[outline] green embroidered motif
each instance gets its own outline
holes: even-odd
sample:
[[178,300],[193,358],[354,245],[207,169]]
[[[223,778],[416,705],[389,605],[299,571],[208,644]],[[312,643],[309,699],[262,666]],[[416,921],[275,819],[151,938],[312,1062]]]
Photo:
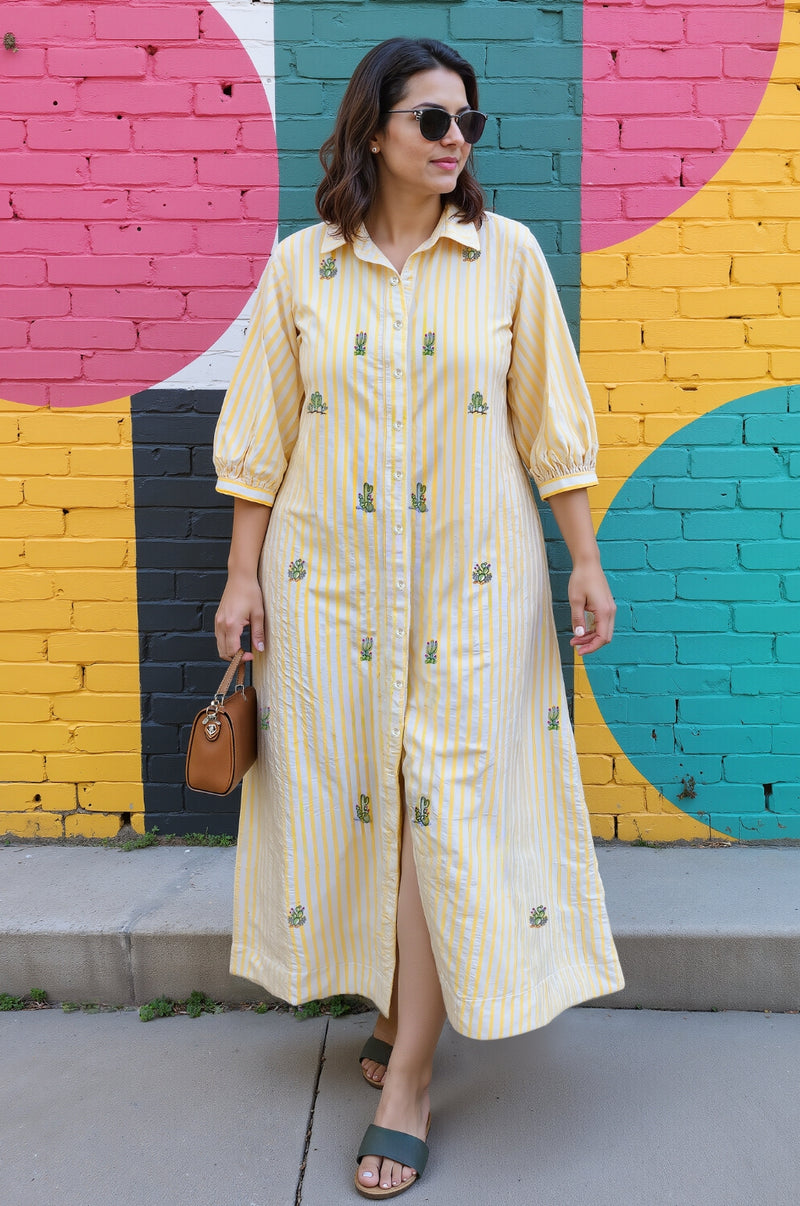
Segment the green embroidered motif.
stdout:
[[487,413],[489,408],[487,403],[484,402],[483,394],[476,390],[472,395],[467,407],[468,414],[479,414],[483,415]]
[[374,488],[372,484],[365,482],[363,486],[363,492],[358,493],[358,509],[366,513],[374,513],[376,509],[374,503]]
[[368,824],[372,822],[370,796],[361,793],[360,800],[355,809],[356,819],[363,823]]
[[270,718],[271,710],[269,706],[261,710],[260,724],[261,730],[268,731],[270,728]]
[[367,337],[366,332],[358,332],[355,337],[354,351],[354,355],[359,356],[365,356],[366,352],[366,345]]
[[364,637],[361,642],[360,659],[365,662],[370,662],[372,658],[374,641],[374,637]]
[[424,827],[430,826],[430,799],[424,796],[420,796],[419,803],[414,810],[414,823],[418,824]]
[[491,564],[484,562],[475,564],[472,575],[473,583],[478,584],[489,583],[492,579]]
[[288,576],[291,581],[300,581],[306,577],[306,562],[302,558],[298,558],[290,563],[288,571]]
[[307,920],[304,906],[298,904],[291,909],[288,914],[288,923],[290,927],[299,927],[305,924]]
[[435,351],[435,339],[436,337],[434,332],[426,332],[423,337],[423,347],[422,352],[423,356],[433,356]]
[[548,920],[546,906],[541,905],[531,910],[529,921],[530,926],[534,928],[540,928],[547,924]]
[[320,278],[325,279],[331,279],[337,275],[338,270],[335,258],[330,255],[323,258],[320,263]]
[[411,494],[411,508],[421,513],[428,511],[426,500],[426,485],[418,481],[416,492]]
[[308,413],[318,413],[322,414],[326,413],[328,409],[327,405],[324,401],[320,392],[314,391],[310,396],[307,408]]
[[548,709],[547,720],[547,725],[549,731],[559,730],[560,726],[560,706],[552,706]]
[[462,261],[467,262],[473,262],[479,259],[481,255],[481,251],[473,248],[462,248]]
[[437,662],[438,650],[438,640],[431,640],[427,642],[426,647],[424,660],[426,664],[434,664]]

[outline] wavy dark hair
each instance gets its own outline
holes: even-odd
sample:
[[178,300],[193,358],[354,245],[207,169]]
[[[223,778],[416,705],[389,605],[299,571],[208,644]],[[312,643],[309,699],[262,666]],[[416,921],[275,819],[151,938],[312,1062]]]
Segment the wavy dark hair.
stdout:
[[[325,175],[316,192],[316,206],[322,218],[351,244],[374,201],[378,178],[377,168],[370,150],[370,138],[387,124],[388,114],[404,97],[409,78],[420,72],[443,67],[459,75],[463,82],[469,107],[478,109],[478,89],[475,71],[465,59],[449,46],[437,40],[396,37],[385,41],[370,50],[355,69],[339,108],[333,133],[319,151]],[[486,208],[483,193],[471,170],[471,158],[461,172],[454,189],[444,197],[458,208],[461,222],[480,224]]]

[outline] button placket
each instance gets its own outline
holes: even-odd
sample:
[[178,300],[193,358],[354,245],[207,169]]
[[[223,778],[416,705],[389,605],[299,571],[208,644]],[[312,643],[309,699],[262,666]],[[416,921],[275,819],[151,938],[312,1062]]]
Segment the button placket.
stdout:
[[405,512],[406,490],[406,368],[408,353],[406,288],[399,276],[390,276],[388,290],[387,359],[390,400],[387,416],[386,496],[390,503],[386,514],[387,580],[387,622],[389,626],[390,663],[386,668],[388,684],[389,722],[387,779],[396,780],[396,767],[400,760],[407,689],[409,600],[407,591],[409,554],[407,517]]

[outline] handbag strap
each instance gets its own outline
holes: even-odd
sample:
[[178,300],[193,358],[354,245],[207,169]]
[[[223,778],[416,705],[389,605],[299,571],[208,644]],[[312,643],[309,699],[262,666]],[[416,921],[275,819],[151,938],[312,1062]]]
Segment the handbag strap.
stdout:
[[244,687],[244,678],[245,670],[243,658],[245,652],[240,648],[233,657],[216,693],[213,701],[219,705],[223,703],[235,675],[237,678],[237,687]]

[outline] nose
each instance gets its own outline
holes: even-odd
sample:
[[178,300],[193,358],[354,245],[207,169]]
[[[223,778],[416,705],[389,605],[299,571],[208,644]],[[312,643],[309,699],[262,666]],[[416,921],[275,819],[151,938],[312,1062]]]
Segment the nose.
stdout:
[[455,118],[451,117],[448,129],[440,141],[450,143],[454,142],[459,143],[464,143],[465,141],[463,134]]

